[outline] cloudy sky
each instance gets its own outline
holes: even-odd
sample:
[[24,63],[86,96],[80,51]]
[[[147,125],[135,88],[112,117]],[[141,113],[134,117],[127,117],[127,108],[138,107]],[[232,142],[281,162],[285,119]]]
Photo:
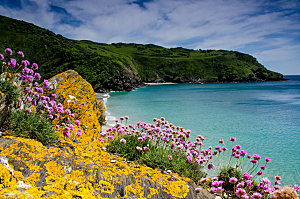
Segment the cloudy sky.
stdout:
[[107,43],[115,43],[119,42],[130,43],[155,44],[166,47],[182,47],[192,49],[217,49],[234,50],[253,55],[269,69],[285,74],[300,74],[300,0],[294,0],[0,0],[0,14],[6,16],[32,23],[72,39],[85,40]]

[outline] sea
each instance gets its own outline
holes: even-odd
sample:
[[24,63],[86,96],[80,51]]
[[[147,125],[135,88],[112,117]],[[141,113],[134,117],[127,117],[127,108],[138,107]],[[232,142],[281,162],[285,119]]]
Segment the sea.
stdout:
[[107,112],[107,125],[114,125],[117,118],[124,116],[129,116],[129,123],[135,124],[140,121],[152,123],[153,118],[158,118],[163,117],[172,124],[191,130],[192,138],[193,141],[199,134],[205,137],[204,147],[215,146],[220,144],[218,142],[222,137],[230,148],[229,138],[236,137],[237,140],[235,144],[241,145],[244,150],[251,154],[258,154],[262,156],[264,161],[264,157],[271,158],[263,175],[268,177],[274,182],[274,176],[282,176],[281,185],[296,184],[300,184],[300,75],[294,75],[284,77],[290,80],[284,81],[275,81],[248,83],[181,84],[163,85],[153,85],[144,87],[128,92],[111,92],[103,96]]

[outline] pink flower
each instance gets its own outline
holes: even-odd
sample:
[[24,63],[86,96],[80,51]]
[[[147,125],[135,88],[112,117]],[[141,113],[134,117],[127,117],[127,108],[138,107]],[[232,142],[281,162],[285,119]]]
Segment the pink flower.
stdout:
[[138,141],[141,142],[143,141],[143,137],[138,137]]
[[171,159],[172,161],[172,156],[170,155],[168,155],[169,162]]
[[27,99],[30,103],[32,100],[32,98],[31,97],[27,97]]
[[69,117],[65,117],[65,121],[68,122],[70,121],[70,118]]
[[230,140],[230,141],[235,142],[236,140],[236,138],[235,137],[231,137]]
[[138,146],[135,148],[139,151],[143,150],[142,149],[142,148]]
[[3,60],[4,58],[3,54],[0,53],[0,60]]
[[296,184],[294,185],[294,189],[298,192],[300,190],[300,186]]
[[262,195],[260,193],[256,192],[251,196],[251,199],[261,199],[262,197]]
[[26,110],[28,113],[29,115],[31,113],[31,109],[30,108],[26,108]]
[[126,144],[126,141],[123,137],[120,141],[121,144]]
[[12,50],[10,48],[6,48],[4,52],[10,55],[12,55]]
[[261,156],[257,154],[254,154],[253,157],[255,160],[260,160],[261,158]]
[[80,125],[80,121],[78,120],[76,120],[75,123],[78,127]]
[[232,185],[233,184],[237,183],[238,179],[235,177],[233,177],[229,179],[229,181]]
[[35,70],[39,69],[38,68],[38,64],[34,63],[32,65],[32,69]]
[[65,112],[66,114],[71,115],[71,113],[70,109],[66,109]]
[[37,103],[34,99],[32,102],[32,105],[36,106],[37,104]]
[[258,163],[258,161],[253,159],[249,161],[254,164]]
[[265,157],[266,162],[270,162],[271,160],[271,158]]
[[263,171],[259,171],[258,170],[257,175],[262,175],[263,173]]
[[200,193],[203,188],[201,187],[197,188],[195,188],[195,193]]
[[68,138],[70,138],[70,132],[67,130],[63,132],[64,136]]
[[39,81],[41,79],[41,75],[39,73],[35,73],[34,78],[34,80]]
[[57,97],[57,95],[55,94],[51,94],[51,97],[54,99],[58,98]]
[[246,195],[246,191],[243,189],[240,188],[235,192],[238,197],[244,197],[242,196]]
[[148,150],[148,147],[143,147],[143,150],[146,151]]
[[192,156],[188,156],[187,158],[188,162],[192,162],[193,158]]
[[44,80],[43,84],[46,89],[49,85],[49,84],[48,80]]
[[100,138],[97,140],[102,141],[103,141],[103,138]]
[[249,154],[247,156],[248,160],[249,159],[253,156]]
[[248,180],[246,181],[247,187],[250,187],[252,185],[253,181],[252,180]]
[[208,169],[213,169],[215,166],[212,164],[208,164]]
[[279,176],[275,176],[276,181],[277,180],[281,180],[281,177]]
[[16,59],[12,58],[10,58],[11,66],[9,67],[14,68],[15,68],[16,64]]
[[53,115],[49,115],[49,119],[52,120],[53,119]]
[[24,57],[24,53],[21,51],[19,51],[16,53],[22,57]]
[[267,165],[262,165],[260,168],[263,170],[265,170],[266,166]]
[[250,174],[249,174],[246,172],[244,172],[244,174],[243,179],[246,180],[250,179]]
[[79,138],[82,134],[82,129],[80,127],[76,133]]

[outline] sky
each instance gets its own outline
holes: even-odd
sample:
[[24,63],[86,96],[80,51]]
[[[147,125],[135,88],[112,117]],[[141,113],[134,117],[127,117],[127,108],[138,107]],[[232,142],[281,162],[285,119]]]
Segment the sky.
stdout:
[[125,43],[154,44],[169,48],[174,47],[181,47],[191,49],[214,49],[233,50],[253,55],[261,63],[268,69],[287,75],[296,74],[300,75],[300,0],[294,0],[0,0],[0,14],[9,17],[29,22],[71,39],[82,40],[89,40],[104,43],[116,43],[121,42]]

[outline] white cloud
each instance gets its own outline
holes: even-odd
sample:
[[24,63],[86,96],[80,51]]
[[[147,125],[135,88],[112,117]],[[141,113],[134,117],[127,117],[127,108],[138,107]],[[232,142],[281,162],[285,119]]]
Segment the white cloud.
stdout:
[[[55,0],[34,0],[39,9],[32,11],[30,6],[24,5],[23,10],[16,10],[5,8],[0,5],[0,13],[7,16],[31,22],[40,26],[48,28],[55,32],[66,36],[73,39],[86,39],[95,41],[108,43],[117,42],[153,43],[167,47],[173,47],[180,46],[188,48],[200,49],[221,49],[236,50],[252,54],[259,56],[259,60],[265,61],[280,60],[287,59],[292,56],[288,51],[293,52],[293,49],[298,49],[299,43],[295,38],[299,37],[300,21],[299,11],[300,9],[299,2],[295,0],[277,1],[244,1],[234,0],[230,1],[218,0],[211,1],[189,0],[184,1],[180,0],[156,0],[144,3],[146,8],[139,7],[133,0],[84,0],[86,1],[76,0],[63,1]],[[48,2],[64,8],[75,18],[82,21],[81,25],[76,27],[64,24],[59,24],[60,19],[54,13],[50,11]]]

